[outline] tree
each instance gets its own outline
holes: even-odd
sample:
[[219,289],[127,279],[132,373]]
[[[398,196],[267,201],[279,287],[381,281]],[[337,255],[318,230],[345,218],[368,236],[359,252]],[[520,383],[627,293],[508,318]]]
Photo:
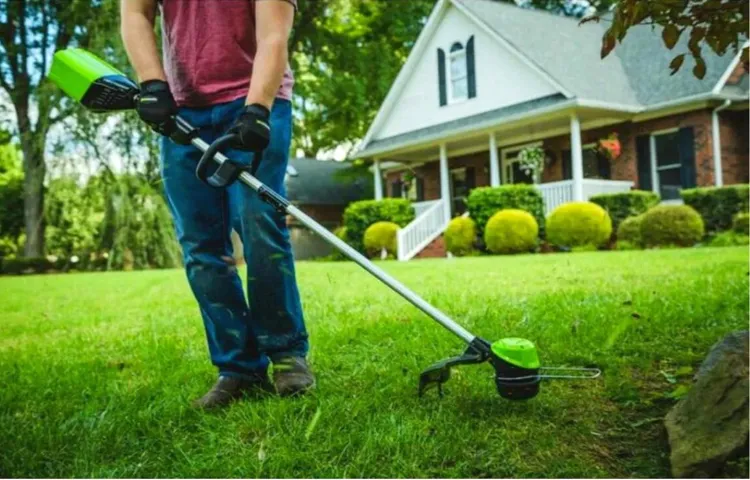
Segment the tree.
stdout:
[[0,0],[0,86],[9,96],[14,110],[23,156],[24,186],[24,220],[26,235],[24,254],[28,256],[41,256],[44,252],[44,181],[46,170],[45,152],[48,132],[54,124],[67,118],[73,107],[46,78],[51,58],[55,51],[71,46],[88,47],[96,37],[106,38],[118,20],[117,0]]
[[[602,58],[610,54],[618,43],[623,41],[629,29],[637,25],[650,25],[662,27],[662,38],[666,48],[673,49],[683,34],[689,35],[686,52],[680,53],[672,59],[669,65],[673,75],[680,70],[687,54],[693,57],[695,64],[692,72],[698,78],[704,78],[706,71],[706,64],[702,54],[702,46],[707,46],[717,55],[722,56],[730,50],[737,53],[748,36],[748,15],[750,4],[747,0],[707,0],[695,1],[673,0],[620,0],[616,6],[611,23],[603,37],[601,54]],[[747,62],[748,53],[745,48],[743,61]],[[595,16],[591,20],[599,21],[599,17]]]
[[23,177],[20,157],[17,145],[9,142],[6,137],[6,142],[0,145],[0,241],[4,238],[15,245],[16,241],[22,230],[23,226]]

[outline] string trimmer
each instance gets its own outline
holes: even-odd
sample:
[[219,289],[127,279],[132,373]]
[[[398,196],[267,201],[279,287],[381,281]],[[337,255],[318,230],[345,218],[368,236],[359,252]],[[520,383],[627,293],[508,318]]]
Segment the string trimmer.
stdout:
[[[592,368],[541,367],[536,347],[531,341],[519,338],[504,338],[492,343],[474,335],[375,265],[365,257],[278,194],[267,187],[254,176],[261,156],[259,151],[250,167],[235,163],[219,151],[233,142],[234,138],[230,135],[222,136],[210,145],[200,138],[197,129],[178,116],[175,120],[180,141],[189,142],[204,154],[196,167],[197,176],[212,187],[223,188],[237,180],[249,187],[263,200],[280,212],[291,216],[325,240],[382,282],[466,343],[467,347],[463,354],[443,360],[429,367],[421,373],[419,381],[419,396],[428,388],[436,386],[442,396],[442,384],[449,380],[451,368],[460,365],[488,363],[494,368],[497,391],[502,397],[515,400],[528,399],[538,394],[541,380],[554,378],[589,379],[599,377],[600,370]],[[67,94],[93,112],[110,112],[134,109],[139,87],[124,74],[90,53],[80,49],[67,49],[55,53],[49,78]]]

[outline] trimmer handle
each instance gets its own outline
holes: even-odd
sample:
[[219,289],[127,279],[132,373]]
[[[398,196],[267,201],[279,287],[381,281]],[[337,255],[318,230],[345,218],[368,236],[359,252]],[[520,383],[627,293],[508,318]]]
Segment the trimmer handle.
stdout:
[[198,179],[211,186],[217,188],[224,188],[236,181],[240,174],[245,171],[249,171],[252,175],[255,175],[262,159],[262,151],[256,151],[253,155],[253,160],[249,168],[246,166],[235,162],[227,158],[224,162],[219,165],[213,173],[209,175],[209,168],[213,161],[214,157],[223,148],[236,142],[238,134],[229,134],[218,138],[204,152],[196,168],[196,175]]

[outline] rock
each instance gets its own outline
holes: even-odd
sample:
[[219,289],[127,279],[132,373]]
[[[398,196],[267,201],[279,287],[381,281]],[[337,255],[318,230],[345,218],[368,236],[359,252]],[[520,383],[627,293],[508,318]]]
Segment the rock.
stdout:
[[687,396],[668,413],[665,420],[671,452],[672,474],[676,477],[710,477],[721,470],[727,461],[739,456],[747,456],[749,424],[748,419],[748,393],[749,331],[733,332],[713,346],[697,373],[695,382]]

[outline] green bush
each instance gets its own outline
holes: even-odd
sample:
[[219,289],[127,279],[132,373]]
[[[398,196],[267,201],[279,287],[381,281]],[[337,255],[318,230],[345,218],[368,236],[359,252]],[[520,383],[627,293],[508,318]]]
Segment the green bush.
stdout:
[[711,238],[706,244],[706,246],[715,247],[742,246],[750,244],[750,237],[746,234],[733,231],[726,231],[718,234]]
[[364,242],[365,250],[370,257],[379,257],[384,248],[387,252],[389,256],[397,256],[397,233],[400,226],[392,222],[381,221],[374,224],[367,228],[364,235]]
[[[621,222],[617,230],[617,245],[621,242],[626,242],[626,245],[637,248],[642,245],[641,225],[643,218],[643,214],[626,218],[625,220]],[[632,248],[622,248],[625,249],[634,249]]]
[[457,217],[451,220],[444,234],[444,238],[447,251],[454,255],[461,256],[469,254],[473,251],[477,233],[475,221],[468,217]]
[[606,210],[612,221],[613,229],[619,232],[619,225],[628,218],[642,214],[652,207],[659,203],[659,196],[653,192],[637,190],[632,191],[614,194],[604,194],[592,196],[589,201],[598,205]]
[[661,205],[651,209],[644,214],[641,224],[641,233],[644,245],[648,247],[658,247],[677,246],[686,247],[693,246],[703,238],[705,232],[704,223],[699,214],[692,207],[685,205]]
[[750,234],[750,214],[746,213],[741,213],[734,216],[732,228],[734,232],[741,234],[748,235]]
[[346,209],[343,216],[343,223],[347,230],[348,242],[357,250],[364,251],[364,234],[368,227],[377,222],[384,221],[395,223],[400,227],[404,227],[414,219],[414,208],[407,199],[385,199],[379,201],[371,200],[360,201],[351,203]]
[[639,244],[636,244],[632,242],[623,240],[624,241],[618,240],[616,244],[616,249],[619,250],[639,250],[643,248],[643,246]]
[[547,220],[547,240],[555,246],[572,248],[586,246],[598,247],[604,245],[610,238],[612,231],[612,222],[606,211],[599,205],[589,202],[569,202],[558,207],[551,213]]
[[16,256],[18,248],[15,240],[7,237],[0,237],[0,258],[11,258]]
[[739,184],[723,187],[707,187],[682,190],[681,195],[685,203],[691,207],[701,215],[707,232],[716,232],[731,229],[733,217],[739,213],[748,213],[748,209],[750,190],[750,185],[744,184]]
[[57,269],[55,263],[54,263],[43,257],[36,258],[30,257],[20,257],[18,258],[3,258],[2,261],[0,273],[7,275],[36,274],[40,274],[45,273],[51,270]]
[[520,185],[508,185],[497,187],[486,187],[476,188],[471,191],[467,200],[467,205],[471,218],[475,219],[479,235],[482,236],[488,221],[497,211],[508,209],[519,209],[530,213],[535,219],[542,237],[544,237],[545,224],[543,199],[538,189],[532,185]]
[[485,245],[491,253],[508,254],[528,252],[535,248],[537,241],[539,228],[535,219],[530,213],[523,210],[515,209],[506,209],[498,212],[489,219],[484,234]]

